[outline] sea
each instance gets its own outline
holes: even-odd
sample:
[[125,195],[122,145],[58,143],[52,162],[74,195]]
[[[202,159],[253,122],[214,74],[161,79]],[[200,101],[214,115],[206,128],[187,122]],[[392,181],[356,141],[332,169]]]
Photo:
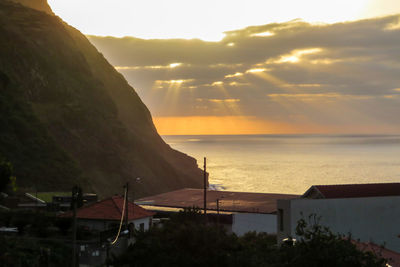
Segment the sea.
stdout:
[[204,157],[206,157],[207,167],[211,188],[220,190],[250,192],[301,194],[313,185],[338,184],[367,183],[400,182],[400,135],[215,135],[161,136],[172,147],[195,158],[200,168],[203,168]]

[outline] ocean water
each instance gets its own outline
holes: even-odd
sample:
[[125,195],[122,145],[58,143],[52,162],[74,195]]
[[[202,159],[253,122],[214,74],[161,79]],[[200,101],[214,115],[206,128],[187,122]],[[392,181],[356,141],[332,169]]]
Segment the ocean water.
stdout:
[[203,158],[207,156],[207,170],[210,174],[209,181],[215,187],[225,190],[234,191],[303,194],[311,185],[322,184],[400,182],[400,136],[376,135],[242,135],[231,136],[163,136],[164,140],[172,147],[197,159],[199,167],[203,167]]

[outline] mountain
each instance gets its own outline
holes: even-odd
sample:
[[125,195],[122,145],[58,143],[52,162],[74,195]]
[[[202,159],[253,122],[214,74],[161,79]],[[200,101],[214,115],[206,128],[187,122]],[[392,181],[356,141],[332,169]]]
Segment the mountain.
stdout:
[[[0,4],[0,35],[3,39],[0,43],[0,155],[8,159],[14,165],[18,186],[41,190],[69,190],[74,183],[82,185],[87,190],[93,190],[102,196],[121,193],[123,184],[129,181],[136,197],[163,192],[185,187],[202,187],[202,172],[197,166],[195,159],[173,149],[163,141],[156,131],[150,113],[131,86],[126,81],[79,31],[68,25],[53,13],[45,0],[16,0],[12,1],[2,0]],[[141,177],[140,182],[133,183],[137,177]]]

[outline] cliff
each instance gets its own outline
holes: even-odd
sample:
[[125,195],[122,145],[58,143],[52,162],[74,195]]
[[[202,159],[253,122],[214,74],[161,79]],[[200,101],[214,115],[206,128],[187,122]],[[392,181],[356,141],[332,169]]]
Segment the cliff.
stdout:
[[[14,164],[19,186],[33,188],[40,190],[69,190],[72,185],[77,183],[104,196],[122,192],[121,186],[127,181],[133,181],[140,177],[141,183],[130,184],[137,196],[141,196],[163,192],[185,187],[200,187],[202,183],[202,173],[194,159],[169,147],[157,133],[152,121],[151,115],[134,90],[126,81],[89,42],[79,31],[66,24],[52,13],[45,0],[26,1],[18,0],[19,4],[9,1],[0,1],[0,33],[2,40],[0,48],[0,153]],[[28,1],[31,8],[21,5]]]

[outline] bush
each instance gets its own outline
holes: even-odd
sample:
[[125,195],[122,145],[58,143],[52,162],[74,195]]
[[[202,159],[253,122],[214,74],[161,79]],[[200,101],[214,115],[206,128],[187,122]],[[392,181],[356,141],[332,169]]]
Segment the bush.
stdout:
[[190,209],[171,217],[171,221],[167,222],[161,227],[155,227],[146,232],[135,232],[136,241],[121,257],[114,257],[111,263],[116,266],[126,265],[133,266],[216,266],[220,267],[227,266],[243,266],[250,267],[267,266],[300,267],[304,266],[311,267],[349,266],[356,267],[384,267],[386,261],[371,253],[359,251],[349,240],[333,233],[327,228],[316,223],[309,225],[304,220],[300,220],[297,227],[297,235],[301,238],[293,245],[284,245],[279,248],[276,244],[276,237],[265,233],[250,232],[239,238],[234,234],[229,234],[221,227],[204,225],[203,217],[197,209]]
[[67,235],[69,229],[71,228],[72,224],[72,219],[70,218],[57,218],[54,223],[54,227],[55,225],[63,235]]
[[363,266],[367,267],[372,266],[376,267],[385,266],[385,260],[376,256],[375,254],[358,250],[355,245],[351,242],[351,236],[346,237],[341,235],[335,234],[328,228],[320,225],[319,220],[315,215],[310,215],[308,224],[304,219],[299,220],[296,230],[296,234],[299,238],[294,245],[287,244],[282,246],[279,251],[280,256],[279,260],[283,266],[310,267],[316,266],[336,267],[334,266],[352,267]]

